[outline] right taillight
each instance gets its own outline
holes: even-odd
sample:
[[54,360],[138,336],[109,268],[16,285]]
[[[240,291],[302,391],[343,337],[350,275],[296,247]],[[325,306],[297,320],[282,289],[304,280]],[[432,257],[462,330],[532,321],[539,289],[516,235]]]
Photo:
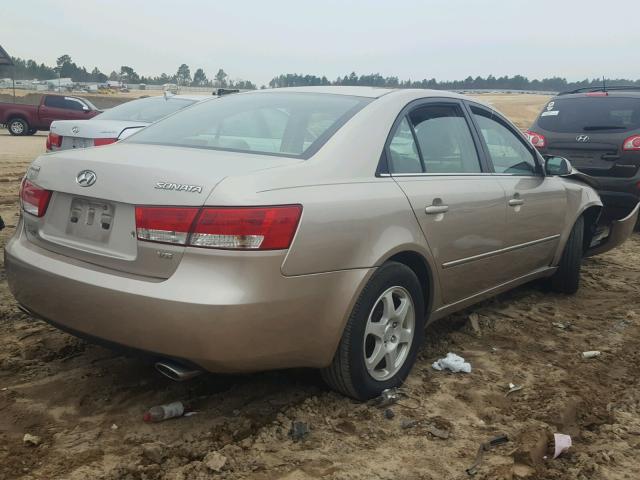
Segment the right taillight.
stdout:
[[531,144],[537,148],[544,148],[546,145],[546,140],[544,136],[544,135],[528,130],[526,131],[525,132],[525,136],[526,135]]
[[42,217],[46,212],[52,192],[42,188],[25,179],[22,183],[20,191],[20,199],[23,210],[28,213],[37,217]]
[[634,135],[624,140],[623,145],[623,150],[628,151],[640,151],[640,135]]
[[62,144],[63,137],[54,133],[51,132],[50,131],[46,141],[46,151],[50,151],[54,148],[52,147],[60,148]]
[[176,244],[207,248],[247,250],[276,250],[289,248],[301,217],[302,205],[281,205],[279,206],[253,207],[205,207],[201,208],[183,207],[136,207],[136,219],[137,239],[147,241]]

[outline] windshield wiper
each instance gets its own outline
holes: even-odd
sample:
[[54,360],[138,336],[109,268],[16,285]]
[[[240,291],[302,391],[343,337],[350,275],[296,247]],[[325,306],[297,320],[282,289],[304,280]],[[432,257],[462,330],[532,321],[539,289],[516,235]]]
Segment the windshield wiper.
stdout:
[[627,129],[627,127],[621,126],[606,126],[608,125],[601,126],[595,125],[597,126],[587,126],[583,128],[584,131],[605,130],[615,130],[619,129],[623,130]]

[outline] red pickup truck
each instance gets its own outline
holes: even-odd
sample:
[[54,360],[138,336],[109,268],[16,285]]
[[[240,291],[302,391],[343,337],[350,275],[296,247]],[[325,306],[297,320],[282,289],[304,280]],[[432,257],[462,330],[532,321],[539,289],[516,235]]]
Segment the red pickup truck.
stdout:
[[80,97],[57,95],[44,95],[38,106],[13,103],[0,103],[0,124],[4,124],[12,135],[32,135],[39,130],[49,130],[50,124],[55,120],[76,120],[92,118],[101,112],[89,101]]

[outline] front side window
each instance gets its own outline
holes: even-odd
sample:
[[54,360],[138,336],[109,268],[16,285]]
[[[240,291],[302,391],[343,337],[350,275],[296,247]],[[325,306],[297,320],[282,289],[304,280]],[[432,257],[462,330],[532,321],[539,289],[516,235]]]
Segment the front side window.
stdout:
[[519,175],[537,175],[537,166],[534,155],[526,146],[523,140],[520,138],[498,119],[492,116],[490,112],[475,107],[471,107],[472,111],[488,150],[489,155],[494,167],[495,173],[501,173]]
[[350,118],[372,100],[368,98],[329,94],[265,92],[256,92],[226,96],[197,104],[154,124],[127,140],[136,143],[167,145],[280,155],[305,158],[316,151]]
[[81,111],[89,108],[83,102],[77,99],[70,97],[64,97],[64,103],[62,108],[68,109],[71,110]]

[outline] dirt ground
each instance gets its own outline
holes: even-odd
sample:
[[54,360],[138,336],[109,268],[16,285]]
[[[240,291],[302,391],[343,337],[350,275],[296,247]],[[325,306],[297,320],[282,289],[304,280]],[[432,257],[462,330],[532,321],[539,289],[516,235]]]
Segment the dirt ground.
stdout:
[[[574,297],[549,293],[542,284],[533,283],[440,321],[428,331],[426,342],[403,391],[407,397],[389,408],[394,416],[373,405],[361,404],[326,390],[316,372],[307,370],[270,372],[244,376],[207,375],[179,385],[163,378],[143,359],[126,357],[82,341],[20,313],[8,290],[3,268],[0,274],[0,479],[44,479],[175,480],[219,478],[231,479],[342,480],[466,479],[465,469],[473,464],[479,444],[499,434],[507,434],[510,442],[487,451],[475,479],[616,480],[640,478],[640,261],[640,238],[638,234],[618,250],[584,261],[581,290]],[[0,235],[3,246],[14,230],[18,217],[18,182],[29,162],[44,149],[44,136],[10,138],[3,129],[0,133],[0,212],[8,226]],[[141,417],[148,407],[177,400],[189,402],[198,414],[155,424],[145,424]],[[472,364],[471,374],[436,372],[430,364],[448,352],[456,352]],[[543,459],[549,435],[557,432],[572,435],[573,447],[558,459]],[[310,432],[297,442],[289,436],[292,422],[305,422]],[[522,95],[497,106],[506,112],[519,108]],[[601,350],[600,358],[582,359],[581,351]],[[479,331],[474,330],[468,319],[470,313],[478,314]],[[520,385],[524,388],[507,395],[508,383]],[[34,444],[23,441],[25,433],[39,437]]]

